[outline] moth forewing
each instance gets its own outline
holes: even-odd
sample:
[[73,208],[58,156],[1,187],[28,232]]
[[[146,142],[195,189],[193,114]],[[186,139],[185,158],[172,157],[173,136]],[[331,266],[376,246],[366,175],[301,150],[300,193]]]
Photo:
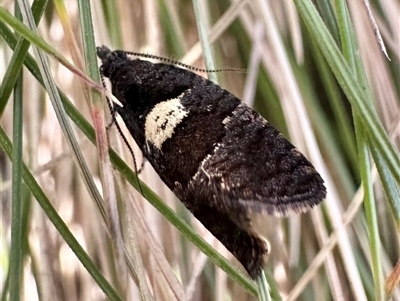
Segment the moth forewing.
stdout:
[[115,107],[140,149],[163,181],[192,213],[240,262],[252,278],[256,278],[262,270],[269,247],[265,239],[256,234],[251,225],[249,212],[253,212],[285,215],[290,211],[303,212],[320,203],[326,194],[324,182],[312,165],[290,142],[262,117],[232,94],[208,80],[188,70],[165,63],[153,63],[133,57],[131,52],[113,51],[101,46],[98,50],[98,56],[102,60],[101,73],[111,81],[113,93],[123,105]]

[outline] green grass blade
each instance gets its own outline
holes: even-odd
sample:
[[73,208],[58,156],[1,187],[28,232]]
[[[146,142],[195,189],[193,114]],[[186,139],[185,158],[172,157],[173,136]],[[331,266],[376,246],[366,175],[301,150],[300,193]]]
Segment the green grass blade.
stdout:
[[[118,15],[118,10],[117,3],[116,1],[102,0],[101,1],[101,2],[105,19],[108,29],[108,31],[107,31],[110,36],[111,44],[119,49],[123,46],[122,30],[120,26],[120,22],[115,20],[114,16]],[[97,45],[100,46],[102,45]]]
[[340,133],[339,138],[343,144],[344,152],[348,155],[350,162],[350,166],[355,173],[358,169],[358,162],[357,151],[354,132],[353,133],[352,125],[347,113],[340,94],[340,89],[330,69],[322,55],[320,49],[316,45],[315,40],[310,39],[313,55],[317,63],[316,65],[319,70],[321,80],[325,91],[328,95],[334,116],[336,120],[335,124],[339,127],[335,130]]
[[[375,300],[380,301],[384,301],[384,282],[382,270],[381,256],[379,251],[381,246],[379,237],[376,208],[372,182],[371,167],[369,161],[369,148],[368,133],[364,130],[361,118],[358,113],[354,111],[355,129],[357,140],[360,172],[364,191],[364,205],[366,210],[367,224],[369,235],[370,254],[372,261],[372,271],[375,289]],[[336,1],[339,23],[339,27],[344,55],[354,74],[364,87],[368,87],[368,83],[362,67],[362,63],[357,55],[358,47],[353,31],[345,1]],[[369,89],[365,92],[368,97],[363,101],[372,108],[372,97]]]
[[[196,16],[196,20],[199,37],[201,44],[205,62],[206,66],[206,69],[211,70],[215,70],[215,67],[211,49],[211,47],[208,41],[208,20],[204,17],[204,13],[203,9],[202,4],[204,5],[205,1],[197,0],[193,0],[193,4],[194,10]],[[212,82],[218,83],[216,73],[208,72],[208,77]]]
[[[81,18],[81,22],[83,41],[83,45],[84,53],[86,64],[86,70],[91,79],[92,79],[96,82],[100,82],[100,79],[97,62],[96,48],[96,44],[94,38],[94,34],[90,2],[83,0],[79,0],[78,5]],[[95,97],[93,100],[94,103],[102,103],[100,94],[95,92],[91,97]]]
[[330,32],[337,43],[340,43],[339,31],[337,19],[336,17],[334,8],[332,6],[332,2],[328,0],[316,0],[321,16]]
[[13,150],[12,159],[12,213],[11,236],[10,265],[10,301],[19,301],[21,293],[22,267],[23,256],[22,247],[22,182],[22,139],[23,117],[23,95],[22,91],[23,87],[22,76],[18,76],[14,92],[13,141],[15,146]]
[[382,180],[382,184],[387,195],[388,199],[394,200],[394,202],[389,202],[390,207],[391,205],[391,210],[394,215],[394,218],[397,223],[397,231],[400,231],[400,191],[399,187],[389,171],[386,166],[384,162],[380,153],[376,149],[372,148],[371,151],[372,155],[377,166],[378,170],[383,170],[380,174],[381,180]]

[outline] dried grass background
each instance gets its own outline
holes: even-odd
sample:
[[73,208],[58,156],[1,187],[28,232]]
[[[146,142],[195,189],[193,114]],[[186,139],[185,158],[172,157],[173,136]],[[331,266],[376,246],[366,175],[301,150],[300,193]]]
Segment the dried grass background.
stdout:
[[[66,108],[73,123],[71,134],[76,136],[76,144],[67,139],[47,93],[37,79],[38,70],[29,54],[12,59],[17,39],[26,32],[14,32],[5,10],[18,17],[14,1],[1,2],[0,23],[0,71],[2,78],[0,93],[1,143],[0,156],[1,234],[0,253],[1,300],[213,300],[257,300],[255,285],[247,280],[234,279],[234,274],[222,270],[191,242],[193,232],[183,229],[177,230],[175,219],[183,220],[232,264],[227,269],[240,266],[230,253],[203,228],[163,184],[149,164],[145,163],[140,177],[176,214],[163,210],[158,198],[143,187],[153,206],[137,192],[135,179],[127,176],[125,167],[112,157],[113,168],[107,160],[107,145],[98,140],[98,149],[92,144],[94,134],[79,117],[81,112],[94,127],[99,138],[108,134],[110,144],[133,170],[132,158],[114,127],[106,131],[110,118],[103,98],[82,80],[82,76],[65,68],[61,55],[96,80],[96,70],[88,67],[92,37],[89,27],[93,24],[95,44],[117,49],[145,52],[172,58],[197,67],[205,68],[198,28],[203,27],[209,34],[204,44],[210,46],[215,68],[246,68],[248,73],[217,73],[219,84],[252,106],[292,141],[313,163],[326,181],[329,195],[321,206],[304,215],[285,218],[262,216],[257,224],[271,244],[272,251],[265,269],[273,300],[400,300],[399,278],[400,184],[398,167],[400,139],[400,3],[396,0],[313,1],[350,66],[373,101],[372,109],[384,127],[378,137],[389,137],[395,154],[391,161],[379,147],[361,112],[355,110],[331,69],[312,34],[317,28],[307,27],[299,8],[304,1],[273,1],[257,0],[228,1],[126,0],[89,2],[72,0],[34,1],[38,6],[48,3],[38,27],[39,36],[59,53],[48,57],[52,79],[77,110]],[[4,132],[21,144],[22,157],[44,195],[28,179],[17,172],[21,160],[10,161]],[[15,65],[26,65],[13,93],[6,93],[9,82],[17,78],[19,70]],[[77,241],[67,243],[64,238],[69,235],[58,220],[57,213]],[[384,54],[374,24],[379,29],[390,60]],[[74,146],[79,149],[88,168],[83,168]],[[33,37],[32,41],[48,54],[50,50]],[[204,7],[196,25],[196,4]],[[142,163],[141,153],[135,148],[137,165]],[[83,251],[77,255],[71,251],[70,244]],[[46,197],[54,209],[46,205]],[[83,254],[85,249],[92,263]]]

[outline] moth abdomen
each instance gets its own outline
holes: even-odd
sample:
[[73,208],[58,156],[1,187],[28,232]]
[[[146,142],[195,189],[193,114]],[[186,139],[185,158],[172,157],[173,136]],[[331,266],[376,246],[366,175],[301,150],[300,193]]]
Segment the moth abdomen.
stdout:
[[262,269],[269,251],[269,246],[265,239],[259,236],[248,228],[239,225],[235,222],[236,218],[232,218],[228,213],[221,211],[216,211],[215,208],[209,206],[201,202],[194,205],[187,205],[188,208],[193,214],[239,261],[243,266],[251,277],[254,279],[258,276]]

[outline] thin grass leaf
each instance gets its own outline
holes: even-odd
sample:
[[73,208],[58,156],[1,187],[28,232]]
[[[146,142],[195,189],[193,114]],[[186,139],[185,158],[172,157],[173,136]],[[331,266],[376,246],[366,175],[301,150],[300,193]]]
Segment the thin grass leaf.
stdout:
[[270,293],[270,289],[263,270],[260,276],[257,280],[257,284],[259,289],[259,295],[260,301],[271,301],[272,299]]
[[123,45],[122,30],[120,24],[121,23],[116,20],[115,20],[114,16],[118,15],[118,5],[116,1],[101,0],[102,9],[105,16],[105,21],[108,28],[107,32],[110,36],[111,44],[120,49]]
[[317,4],[323,20],[333,37],[336,42],[336,43],[340,43],[339,31],[338,22],[335,12],[335,11],[332,5],[332,2],[328,0],[317,0],[316,2]]
[[374,161],[377,166],[378,170],[382,170],[379,174],[382,180],[382,184],[387,195],[389,200],[390,199],[395,201],[388,203],[391,207],[391,211],[394,215],[394,218],[397,224],[397,231],[400,231],[400,202],[396,200],[400,200],[400,191],[399,187],[389,171],[388,171],[387,167],[384,162],[380,153],[374,148],[372,148],[371,151]]
[[12,155],[12,209],[11,238],[10,261],[10,289],[9,289],[11,301],[19,301],[21,294],[22,266],[23,259],[22,238],[23,223],[22,218],[22,156],[23,144],[22,136],[23,120],[23,105],[22,101],[23,97],[22,89],[23,83],[21,74],[17,80],[14,92],[14,114],[13,118],[14,122],[13,127],[13,142],[15,146]]
[[[369,142],[367,137],[368,133],[364,130],[360,116],[357,112],[353,112],[355,121],[355,130],[356,134],[359,158],[359,165],[362,182],[364,190],[364,203],[366,210],[367,223],[369,232],[370,251],[372,260],[372,269],[375,287],[375,299],[378,301],[384,301],[384,288],[382,268],[382,264],[380,258],[380,243],[377,220],[377,215],[370,171],[369,154]],[[358,48],[349,18],[349,14],[346,5],[345,1],[337,1],[337,8],[340,34],[345,58],[356,77],[363,85],[367,87],[368,83],[362,68],[362,64],[356,55]],[[369,97],[363,101],[371,103],[371,96],[367,91]]]
[[[123,242],[119,215],[118,213],[117,200],[112,168],[110,161],[108,150],[109,148],[106,130],[106,123],[104,113],[104,105],[99,92],[92,89],[90,91],[90,105],[94,126],[96,133],[96,143],[100,161],[100,172],[107,215],[107,222],[112,240],[113,244],[113,249],[116,256],[115,261],[116,265],[115,269],[119,272],[115,280],[119,285],[120,289],[125,290],[124,295],[126,295],[126,283],[120,280],[126,279],[125,275],[127,270],[124,259],[128,258],[125,253]],[[85,68],[91,79],[99,83],[100,79],[97,62],[96,49],[92,19],[90,2],[78,0],[78,4],[81,23],[81,33],[83,40],[83,45],[86,68]]]
[[[339,137],[342,141],[343,147],[345,152],[348,156],[350,161],[350,165],[355,172],[357,170],[358,162],[357,151],[354,133],[352,130],[352,125],[347,113],[340,94],[340,90],[333,75],[315,42],[316,40],[310,39],[313,56],[316,61],[316,67],[318,68],[321,75],[321,80],[323,84],[324,90],[327,94],[336,120],[335,124],[338,126]],[[340,170],[344,170],[341,167]]]
[[[74,31],[73,26],[71,23],[69,14],[64,1],[60,0],[55,0],[54,5],[61,23],[63,27],[64,35],[65,35],[66,43],[68,46],[70,54],[74,63],[79,69],[84,70],[84,64],[83,59]],[[81,82],[80,82],[86,101],[89,101],[89,88]],[[97,81],[93,78],[95,82],[99,82]]]
[[[215,67],[213,59],[210,45],[208,41],[208,26],[209,22],[204,16],[204,11],[205,1],[199,0],[193,0],[193,4],[194,10],[196,16],[196,20],[199,37],[206,66],[206,69],[211,70],[215,70]],[[212,72],[208,72],[208,77],[212,82],[218,83],[216,74]]]

